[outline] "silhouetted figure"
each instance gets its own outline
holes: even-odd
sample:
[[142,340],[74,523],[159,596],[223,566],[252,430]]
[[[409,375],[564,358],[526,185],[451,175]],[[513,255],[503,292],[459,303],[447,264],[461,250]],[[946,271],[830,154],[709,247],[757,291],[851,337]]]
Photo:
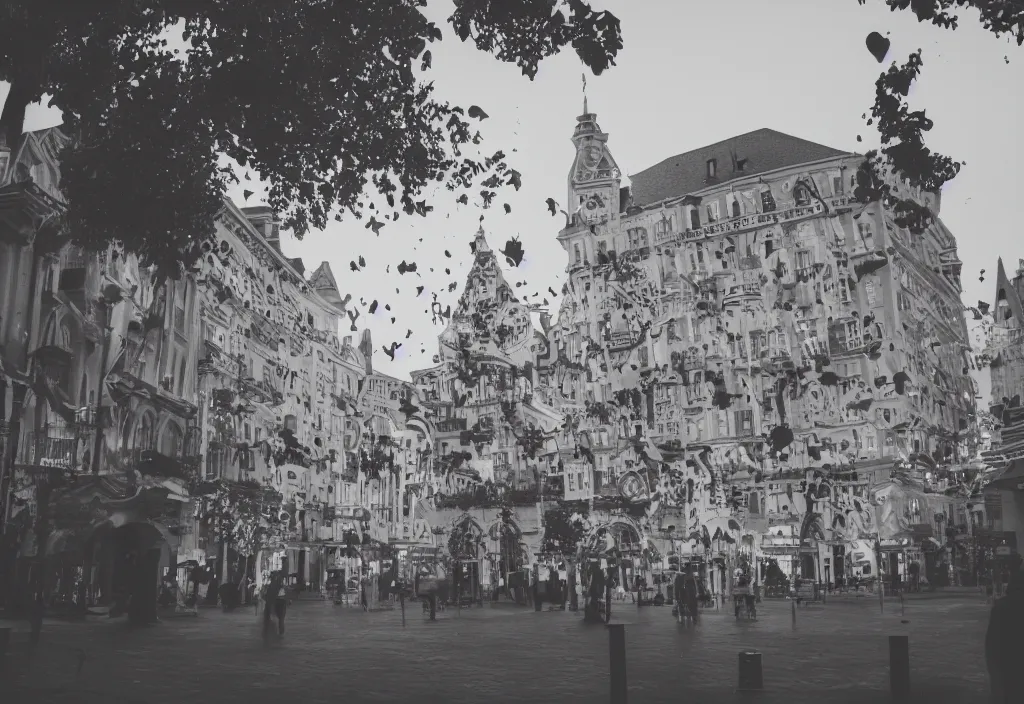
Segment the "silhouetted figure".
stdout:
[[1024,575],[1019,566],[1007,587],[1005,596],[996,600],[992,608],[985,643],[985,655],[991,684],[992,700],[995,704],[1007,704],[1024,701],[1024,669],[1021,665],[1021,654],[1024,650]]
[[287,593],[284,576],[280,570],[272,573],[270,581],[267,587],[264,611],[264,635],[269,632],[272,614],[278,619],[278,633],[283,636],[284,630],[284,623],[287,607]]

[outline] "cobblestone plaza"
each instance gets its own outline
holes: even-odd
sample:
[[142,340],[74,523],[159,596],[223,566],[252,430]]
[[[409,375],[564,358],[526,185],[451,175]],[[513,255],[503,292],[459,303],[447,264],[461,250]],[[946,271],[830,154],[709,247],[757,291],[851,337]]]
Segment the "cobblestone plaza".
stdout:
[[[284,639],[261,640],[258,620],[251,609],[227,613],[209,608],[193,619],[173,619],[150,628],[131,630],[116,622],[93,625],[47,624],[39,656],[30,660],[25,653],[27,633],[15,631],[3,679],[15,684],[9,703],[61,701],[154,704],[195,700],[253,704],[300,697],[303,702],[351,701],[358,702],[605,702],[609,688],[608,635],[604,627],[584,625],[579,614],[488,606],[441,612],[436,623],[427,622],[417,603],[407,604],[405,628],[399,611],[370,613],[316,601],[300,601],[292,606]],[[690,632],[675,624],[668,607],[618,606],[612,621],[626,624],[629,697],[632,703],[740,701],[736,692],[738,652],[749,649],[762,652],[765,691],[756,697],[762,702],[888,702],[888,635],[907,634],[910,640],[913,701],[947,704],[983,702],[987,696],[983,641],[988,608],[977,594],[932,594],[906,600],[887,600],[882,614],[877,600],[846,598],[799,608],[794,631],[789,601],[764,601],[756,622],[736,621],[729,610],[705,610],[700,628]],[[76,675],[81,653],[86,658],[80,675]]]

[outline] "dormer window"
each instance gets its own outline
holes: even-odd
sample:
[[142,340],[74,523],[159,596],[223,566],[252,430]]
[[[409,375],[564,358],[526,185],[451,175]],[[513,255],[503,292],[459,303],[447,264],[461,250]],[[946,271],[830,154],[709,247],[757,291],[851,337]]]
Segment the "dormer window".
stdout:
[[691,229],[697,230],[701,227],[700,215],[699,210],[695,207],[690,207],[690,223]]
[[706,162],[707,172],[707,179],[713,179],[717,178],[717,159],[710,159]]
[[794,190],[795,200],[796,206],[805,206],[810,204],[811,196],[808,188],[802,184],[798,184]]

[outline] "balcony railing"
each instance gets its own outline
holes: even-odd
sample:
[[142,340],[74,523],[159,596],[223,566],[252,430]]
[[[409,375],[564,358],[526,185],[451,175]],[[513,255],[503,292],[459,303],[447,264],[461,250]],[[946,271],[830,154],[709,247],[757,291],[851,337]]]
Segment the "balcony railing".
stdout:
[[464,418],[452,418],[440,421],[436,424],[437,432],[442,433],[448,433],[459,432],[467,430],[467,420]]
[[504,488],[500,490],[489,489],[483,485],[476,485],[457,493],[443,496],[436,500],[436,508],[441,509],[455,509],[466,510],[470,508],[495,508],[503,505],[522,506],[527,506],[539,503],[542,499],[554,501],[564,498],[562,492],[547,488],[542,491],[538,489],[536,485],[524,488]]
[[60,252],[60,265],[62,270],[78,269],[82,269],[86,268],[87,258],[84,250],[74,245],[68,245]]
[[69,427],[56,427],[25,433],[19,446],[17,463],[25,465],[60,468],[66,470],[80,469],[78,453],[79,442],[85,435],[80,429]]
[[139,446],[122,451],[120,456],[123,463],[145,475],[158,476],[179,479],[187,483],[197,480],[202,466],[202,457],[199,452],[201,437],[200,428],[191,427],[186,430],[179,447],[175,448],[171,454],[164,454],[157,450],[155,441],[146,440]]

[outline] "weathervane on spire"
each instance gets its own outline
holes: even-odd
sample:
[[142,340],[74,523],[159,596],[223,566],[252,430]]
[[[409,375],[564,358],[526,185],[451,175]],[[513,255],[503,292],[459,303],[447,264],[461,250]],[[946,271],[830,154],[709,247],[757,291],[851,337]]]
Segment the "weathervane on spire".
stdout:
[[583,114],[585,115],[589,114],[588,107],[586,91],[587,82],[585,72],[581,74],[582,80],[583,102]]

